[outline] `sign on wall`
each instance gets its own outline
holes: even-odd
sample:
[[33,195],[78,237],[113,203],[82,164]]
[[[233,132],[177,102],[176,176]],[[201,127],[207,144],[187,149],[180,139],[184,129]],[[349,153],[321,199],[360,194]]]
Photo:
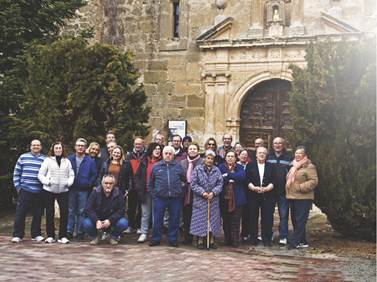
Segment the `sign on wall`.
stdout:
[[169,120],[168,123],[168,140],[170,141],[173,135],[177,134],[181,136],[183,138],[185,135],[186,137],[187,129],[187,121],[185,120]]

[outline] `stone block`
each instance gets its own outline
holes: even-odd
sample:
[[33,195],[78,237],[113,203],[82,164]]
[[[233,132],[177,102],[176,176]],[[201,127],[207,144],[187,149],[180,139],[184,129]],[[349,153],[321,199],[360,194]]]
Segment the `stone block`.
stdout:
[[201,77],[200,76],[200,68],[198,63],[187,63],[186,68],[186,79],[189,81],[200,81]]
[[182,111],[182,117],[186,119],[193,118],[204,118],[205,113],[204,112],[204,107],[203,109],[193,108],[184,108]]
[[160,98],[162,96],[166,97],[172,95],[174,87],[174,83],[168,82],[164,82],[162,83],[158,83],[158,93],[160,94]]
[[183,65],[181,69],[168,69],[168,71],[167,72],[169,81],[185,81],[186,79],[186,73]]
[[167,80],[167,72],[165,71],[152,71],[148,72],[145,72],[144,75],[144,82],[147,83],[153,83],[162,82]]
[[187,96],[187,107],[191,107],[204,108],[205,104],[205,101],[203,97],[201,97],[194,95],[191,95]]
[[168,63],[165,59],[164,61],[150,61],[149,64],[149,69],[152,70],[167,70],[168,68]]
[[168,107],[180,108],[184,108],[186,103],[186,97],[184,96],[171,96],[169,100],[168,101]]

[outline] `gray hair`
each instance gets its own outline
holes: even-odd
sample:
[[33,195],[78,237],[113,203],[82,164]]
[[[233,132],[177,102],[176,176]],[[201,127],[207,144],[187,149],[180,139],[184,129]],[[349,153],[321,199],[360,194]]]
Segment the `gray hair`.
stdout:
[[174,156],[175,153],[175,151],[174,147],[170,146],[165,146],[163,149],[163,153],[167,152],[171,152]]
[[101,184],[102,183],[103,184],[106,178],[111,178],[114,184],[115,184],[115,179],[114,175],[110,174],[105,174],[102,178]]
[[76,144],[79,142],[85,143],[85,146],[87,146],[87,142],[88,143],[86,139],[82,138],[78,138],[75,143]]
[[206,150],[205,152],[205,156],[212,155],[214,158],[216,156],[215,152],[212,150]]

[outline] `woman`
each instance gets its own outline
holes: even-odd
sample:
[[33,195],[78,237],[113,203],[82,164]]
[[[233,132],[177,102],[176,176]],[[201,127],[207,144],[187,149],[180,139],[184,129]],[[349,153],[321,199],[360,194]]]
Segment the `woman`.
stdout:
[[[210,229],[210,247],[215,248],[217,247],[214,241],[214,237],[220,232],[220,221],[219,198],[223,185],[223,179],[220,171],[214,164],[214,160],[216,155],[214,151],[208,150],[205,153],[204,163],[197,165],[192,174],[191,188],[193,192],[193,205],[191,222],[190,227],[190,233],[193,235],[198,236],[198,243],[197,247],[200,249],[204,249],[205,245],[205,240],[209,227]],[[208,226],[207,216],[208,218],[208,206],[210,202],[210,226]]]
[[219,167],[223,177],[223,190],[220,201],[221,214],[223,221],[224,237],[226,245],[230,245],[237,248],[239,245],[240,221],[242,212],[242,208],[246,203],[246,198],[244,190],[244,186],[245,172],[243,167],[236,163],[236,155],[234,151],[230,150],[225,155],[225,163],[220,164]]
[[296,148],[294,159],[290,171],[288,172],[286,184],[286,198],[289,200],[292,214],[292,220],[294,231],[290,243],[290,248],[295,248],[308,247],[305,235],[305,230],[310,208],[314,199],[314,189],[318,183],[318,178],[316,168],[311,162],[306,153],[305,148],[306,147],[300,146]]
[[273,216],[275,204],[275,196],[273,191],[272,166],[271,164],[266,162],[267,153],[267,149],[263,147],[258,147],[256,153],[256,161],[249,164],[246,168],[246,180],[248,184],[247,203],[248,212],[250,220],[249,222],[250,232],[250,243],[253,245],[257,245],[258,241],[258,232],[259,212],[261,212],[261,232],[263,245],[268,247],[272,245],[271,241],[272,239]]
[[157,143],[150,143],[147,149],[146,157],[141,159],[140,163],[135,175],[135,185],[138,196],[138,198],[141,203],[141,208],[142,212],[141,219],[141,233],[137,241],[138,243],[142,243],[146,241],[149,227],[152,209],[152,197],[148,188],[148,183],[151,171],[155,163],[161,160],[162,154],[163,146]]
[[[216,153],[217,151],[217,144],[216,140],[212,137],[209,137],[205,143],[204,147],[205,151],[210,150]],[[218,167],[220,163],[223,163],[224,161],[223,157],[219,155],[216,155],[214,161],[215,166],[217,166]],[[205,153],[204,153],[200,156],[203,158],[205,157]]]
[[66,157],[66,153],[61,142],[56,142],[52,144],[47,157],[42,164],[38,174],[38,179],[43,185],[43,193],[46,210],[46,227],[47,237],[45,241],[47,243],[51,243],[55,242],[55,228],[54,224],[55,206],[55,200],[57,200],[59,207],[60,218],[59,227],[59,237],[58,242],[64,244],[71,242],[67,238],[68,208],[68,193],[69,187],[74,183],[74,172],[72,168],[71,163]]
[[109,159],[103,163],[99,174],[97,180],[97,186],[101,185],[103,175],[110,174],[115,177],[115,186],[117,186],[121,192],[125,195],[129,185],[129,180],[131,176],[131,167],[129,162],[125,161],[124,153],[122,147],[118,146],[115,146],[111,153],[111,155]]
[[100,149],[100,145],[96,142],[91,142],[88,147],[86,151],[86,154],[90,156],[95,162],[96,163],[97,173],[99,173],[102,166],[103,161],[101,158]]
[[181,161],[181,165],[185,172],[187,181],[185,184],[185,190],[183,206],[184,239],[184,243],[191,244],[193,239],[190,233],[190,226],[192,214],[192,208],[193,198],[191,189],[192,175],[194,168],[198,165],[202,164],[203,161],[199,154],[199,145],[196,143],[194,143],[189,145],[187,152],[188,152],[187,158]]
[[[242,211],[242,229],[241,233],[242,241],[246,243],[249,239],[250,232],[249,221],[250,221],[248,211],[245,207]],[[246,149],[242,149],[239,154],[238,159],[239,161],[236,163],[240,164],[245,170],[247,165],[250,161],[247,150]],[[247,184],[245,184],[244,187],[245,191],[245,195],[247,195]]]
[[237,156],[237,157],[239,161],[239,158],[240,154],[243,149],[243,147],[240,142],[236,142],[234,145],[234,150]]

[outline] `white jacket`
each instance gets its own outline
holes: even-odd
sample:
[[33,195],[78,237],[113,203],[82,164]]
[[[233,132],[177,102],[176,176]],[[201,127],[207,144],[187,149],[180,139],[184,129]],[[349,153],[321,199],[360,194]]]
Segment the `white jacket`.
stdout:
[[67,192],[69,187],[73,184],[74,180],[74,172],[72,168],[71,162],[66,158],[62,158],[60,166],[58,164],[55,157],[54,156],[50,157],[46,157],[40,168],[38,175],[38,178],[43,185],[43,189],[50,192],[55,193],[60,193]]

